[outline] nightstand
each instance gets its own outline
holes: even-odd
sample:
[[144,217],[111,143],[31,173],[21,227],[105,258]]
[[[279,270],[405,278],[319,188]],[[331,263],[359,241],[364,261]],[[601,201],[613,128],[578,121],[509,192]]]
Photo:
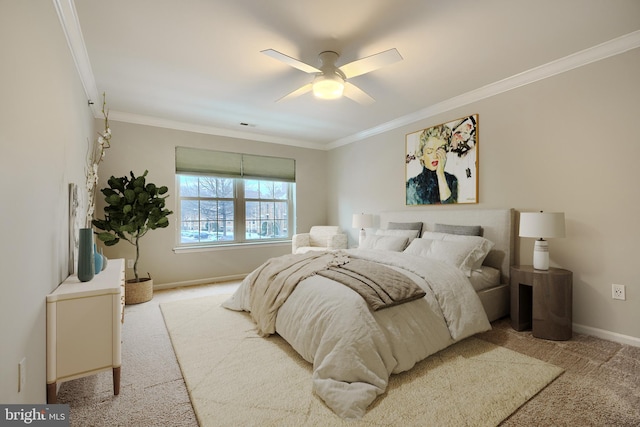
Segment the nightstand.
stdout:
[[531,266],[512,266],[510,270],[511,316],[512,328],[518,331],[531,329],[534,337],[552,340],[569,340],[572,336],[572,271],[556,268],[549,268],[549,270],[536,270]]

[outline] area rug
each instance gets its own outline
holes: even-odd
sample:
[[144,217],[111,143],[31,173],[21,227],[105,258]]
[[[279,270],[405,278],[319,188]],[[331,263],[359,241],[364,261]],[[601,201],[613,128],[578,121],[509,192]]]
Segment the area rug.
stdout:
[[346,422],[335,415],[312,391],[312,366],[302,358],[279,336],[259,337],[248,314],[227,310],[219,305],[229,296],[218,295],[161,304],[162,313],[200,426],[258,425],[263,426],[395,426],[400,425],[465,426],[496,426],[563,372],[561,368],[473,337],[462,341],[422,361],[408,372],[392,376],[386,393],[378,397],[361,420]]

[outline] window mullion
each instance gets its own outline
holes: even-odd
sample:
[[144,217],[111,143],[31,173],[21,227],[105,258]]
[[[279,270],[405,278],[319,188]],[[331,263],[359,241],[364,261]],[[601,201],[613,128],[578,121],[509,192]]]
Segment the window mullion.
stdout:
[[236,235],[236,239],[243,242],[246,241],[246,231],[245,208],[245,193],[244,180],[240,179],[234,179],[235,187],[235,204],[234,208],[235,216],[234,216]]

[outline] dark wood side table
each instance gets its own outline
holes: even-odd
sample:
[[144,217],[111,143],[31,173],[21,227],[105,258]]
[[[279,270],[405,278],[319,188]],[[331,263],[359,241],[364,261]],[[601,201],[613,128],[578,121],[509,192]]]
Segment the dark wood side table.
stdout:
[[518,331],[531,329],[534,337],[552,340],[569,340],[572,336],[572,271],[556,268],[549,268],[549,270],[536,270],[531,266],[512,266],[510,270],[511,314],[512,328]]

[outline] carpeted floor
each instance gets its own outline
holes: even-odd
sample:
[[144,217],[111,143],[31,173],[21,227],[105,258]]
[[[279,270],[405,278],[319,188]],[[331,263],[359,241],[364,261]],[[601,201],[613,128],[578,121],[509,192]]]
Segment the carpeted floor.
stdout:
[[640,427],[640,348],[621,344],[575,333],[570,341],[550,341],[534,338],[530,332],[516,332],[510,326],[510,321],[505,319],[493,324],[493,330],[480,335],[480,338],[550,363],[565,369],[565,373],[523,406],[501,425],[506,426],[619,426]]
[[[59,402],[71,404],[71,426],[198,426],[159,308],[161,302],[232,292],[238,284],[201,286],[156,292],[153,300],[147,303],[126,307],[123,334],[123,358],[121,392],[118,396],[113,396],[111,372],[62,383],[58,397]],[[566,372],[525,404],[500,425],[506,426],[640,426],[640,349],[578,334],[571,341],[557,342],[535,339],[530,332],[515,332],[506,319],[494,323],[492,331],[477,336],[481,339],[562,367]]]
[[423,426],[426,419],[434,426],[494,426],[498,424],[563,372],[559,367],[485,341],[471,337],[429,357],[407,372],[391,376],[386,392],[372,403],[361,420],[347,422],[336,415],[312,392],[312,366],[298,355],[285,340],[276,335],[264,339],[257,335],[253,322],[248,314],[224,309],[221,304],[228,296],[217,295],[161,304],[161,308],[200,426],[252,425],[258,419],[263,426]]

